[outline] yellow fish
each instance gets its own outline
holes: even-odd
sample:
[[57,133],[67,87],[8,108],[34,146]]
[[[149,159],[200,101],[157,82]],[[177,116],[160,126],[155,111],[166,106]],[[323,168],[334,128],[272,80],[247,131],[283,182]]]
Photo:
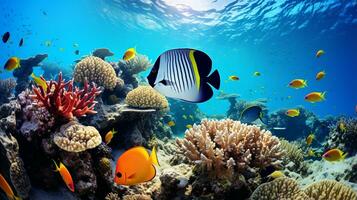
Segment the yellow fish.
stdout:
[[4,66],[4,69],[8,71],[11,71],[15,69],[20,67],[20,59],[17,57],[12,57],[8,59]]
[[193,127],[191,124],[189,124],[185,126],[187,127],[185,128],[189,129]]
[[325,160],[330,161],[328,162],[340,161],[344,160],[347,155],[347,153],[345,153],[339,149],[337,148],[333,149],[332,149],[324,153],[322,156]]
[[311,145],[315,137],[316,136],[312,133],[308,135],[306,139],[306,143],[309,147]]
[[325,71],[321,71],[317,73],[316,76],[316,80],[320,80],[325,77],[326,74]]
[[324,50],[318,50],[316,54],[317,59],[318,58],[326,53],[325,52]]
[[256,72],[253,73],[254,76],[261,76],[261,73],[256,71]]
[[273,178],[274,179],[279,178],[285,176],[283,172],[278,170],[275,171],[268,176],[269,177]]
[[34,80],[37,85],[43,87],[41,88],[45,91],[47,91],[47,85],[46,80],[42,77],[38,77],[34,75],[36,74],[32,73],[31,76]]
[[114,136],[114,135],[118,132],[114,130],[114,127],[112,130],[108,132],[105,136],[105,143],[108,145],[111,141]]
[[58,166],[57,164],[53,159],[52,161],[54,162],[56,169],[60,174],[63,180],[70,191],[73,192],[75,191],[75,189],[72,177],[70,173],[66,167],[61,161],[58,168]]
[[287,110],[285,114],[290,117],[295,117],[299,116],[300,112],[299,109],[291,109]]
[[150,156],[146,149],[141,146],[137,146],[139,147],[134,147],[126,151],[119,157],[117,161],[115,174],[114,181],[116,184],[125,185],[133,185],[149,181],[154,178],[156,174],[156,170],[154,166],[155,165],[159,166],[158,160],[155,146],[152,150]]
[[345,124],[346,123],[340,122],[338,128],[339,126],[339,131],[340,129],[342,133],[343,131],[343,133],[347,131]]
[[186,115],[182,115],[182,118],[186,120],[187,118],[187,116]]
[[9,200],[20,200],[22,199],[16,196],[15,195],[11,187],[6,180],[2,175],[1,173],[0,176],[0,187],[5,193]]
[[305,96],[305,100],[311,103],[314,103],[324,101],[325,99],[326,92],[312,92],[310,93]]
[[171,120],[172,121],[170,121],[166,124],[170,127],[175,126],[175,122]]
[[303,79],[296,79],[292,80],[289,84],[289,87],[296,89],[299,89],[307,87],[307,81]]
[[232,75],[233,76],[229,76],[229,80],[236,81],[240,80],[238,76]]
[[128,49],[127,49],[123,56],[123,60],[128,61],[132,59],[136,56],[136,52],[135,48],[130,48]]
[[308,156],[313,157],[315,157],[316,156],[314,151],[311,149],[309,149],[308,152]]

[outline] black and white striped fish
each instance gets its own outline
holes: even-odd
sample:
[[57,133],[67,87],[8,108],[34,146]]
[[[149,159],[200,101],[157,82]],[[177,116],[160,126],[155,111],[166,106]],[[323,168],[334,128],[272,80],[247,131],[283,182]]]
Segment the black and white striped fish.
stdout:
[[212,61],[208,55],[201,51],[193,49],[173,49],[165,52],[159,56],[147,78],[150,85],[165,96],[196,103],[207,101],[213,96],[212,86],[218,90],[220,86],[220,77],[218,71],[216,70],[209,76],[212,66]]

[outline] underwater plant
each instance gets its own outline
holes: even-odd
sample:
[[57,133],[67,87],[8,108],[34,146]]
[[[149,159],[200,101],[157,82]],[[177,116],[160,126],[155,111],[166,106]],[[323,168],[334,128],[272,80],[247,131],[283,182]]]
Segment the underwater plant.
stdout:
[[66,82],[62,79],[62,73],[59,73],[57,82],[55,81],[46,82],[47,90],[45,90],[40,86],[34,86],[32,91],[36,94],[32,96],[34,99],[41,107],[46,107],[49,112],[54,115],[58,117],[62,117],[68,120],[70,120],[76,117],[81,117],[87,114],[95,114],[94,107],[96,103],[95,98],[101,93],[100,88],[96,87],[95,83],[92,83],[92,87],[89,86],[88,82],[84,82],[84,86],[81,90],[77,87],[73,87],[73,80]]

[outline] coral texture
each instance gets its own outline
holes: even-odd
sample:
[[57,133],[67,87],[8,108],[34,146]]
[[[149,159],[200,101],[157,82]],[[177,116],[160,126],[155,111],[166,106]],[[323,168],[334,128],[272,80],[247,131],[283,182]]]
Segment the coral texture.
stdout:
[[168,108],[168,102],[166,98],[150,86],[139,86],[133,90],[128,93],[125,99],[125,102],[130,106],[140,108],[147,108],[164,109]]
[[124,68],[132,74],[137,74],[141,72],[146,70],[152,65],[150,60],[149,60],[147,56],[139,54],[137,54],[134,58],[128,61],[120,60],[119,62],[119,66],[122,70]]
[[41,86],[33,87],[33,91],[36,95],[33,95],[34,101],[40,106],[44,107],[52,114],[59,118],[71,119],[74,117],[79,117],[84,116],[87,114],[95,114],[94,107],[96,103],[95,99],[101,92],[99,88],[93,83],[91,89],[86,81],[82,90],[77,87],[73,87],[73,80],[66,82],[62,79],[62,72],[58,76],[58,82],[54,81],[46,82],[47,86],[46,92]]
[[90,126],[84,126],[74,121],[73,121],[61,126],[60,131],[60,132],[56,133],[54,137],[54,141],[56,145],[62,149],[67,151],[70,152],[80,152],[97,147],[100,143],[101,143],[102,139],[98,131],[94,127]]
[[118,79],[114,70],[112,66],[108,63],[102,60],[101,58],[93,56],[90,56],[85,58],[78,63],[77,63],[75,68],[74,71],[74,81],[77,82],[84,83],[87,81],[93,82],[107,89],[112,89],[117,85]]
[[281,144],[281,148],[285,153],[283,160],[283,164],[289,169],[293,171],[298,171],[300,170],[305,166],[303,162],[304,161],[304,157],[303,150],[296,144],[288,142],[290,141],[284,140],[280,140]]
[[304,191],[307,195],[315,200],[356,200],[357,198],[357,194],[353,189],[348,186],[334,180],[324,180],[312,184],[307,187]]
[[9,79],[1,80],[0,81],[0,103],[5,103],[9,102],[9,99],[8,99],[11,95],[12,90],[16,87],[16,83],[15,79],[11,78],[7,78]]
[[117,193],[113,193],[111,192],[107,194],[105,198],[105,200],[120,200],[119,195]]
[[[334,125],[330,127],[330,131],[329,135],[327,139],[327,142],[325,147],[329,149],[332,148],[338,148],[346,152],[350,155],[355,155],[357,152],[357,119],[346,119],[342,118]],[[343,124],[343,125],[340,126],[346,126],[344,130],[341,129],[339,124]]]
[[249,171],[254,172],[258,169],[264,168],[268,166],[276,166],[280,164],[283,153],[280,148],[280,143],[278,138],[271,135],[270,131],[262,130],[258,126],[242,124],[241,122],[229,119],[217,121],[218,120],[202,120],[200,125],[194,125],[193,128],[186,130],[184,139],[177,139],[177,145],[181,148],[181,152],[189,158],[192,162],[201,164],[208,171],[212,171],[218,176],[223,174],[226,172],[240,172]]

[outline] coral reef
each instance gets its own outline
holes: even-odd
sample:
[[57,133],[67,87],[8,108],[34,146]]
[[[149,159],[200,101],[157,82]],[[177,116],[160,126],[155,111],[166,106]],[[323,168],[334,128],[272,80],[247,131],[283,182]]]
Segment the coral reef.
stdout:
[[312,184],[307,187],[304,191],[308,196],[315,200],[350,200],[357,199],[357,193],[354,191],[349,187],[343,184],[333,180],[324,180]]
[[167,109],[168,107],[168,102],[166,98],[150,86],[139,86],[133,90],[128,93],[125,99],[125,102],[130,106],[136,108],[152,108],[161,110],[162,109]]
[[58,82],[54,81],[46,82],[47,88],[46,92],[41,86],[37,87],[33,87],[33,91],[36,95],[33,95],[34,100],[39,106],[44,107],[53,115],[57,118],[64,118],[68,120],[72,119],[74,117],[79,117],[84,116],[87,114],[92,114],[96,113],[94,110],[95,103],[96,105],[95,99],[101,92],[99,88],[93,83],[91,88],[88,83],[89,82],[85,82],[83,89],[80,90],[78,87],[73,87],[73,81],[64,82],[62,78],[61,72],[58,76]]
[[2,129],[7,132],[16,132],[16,124],[17,126],[16,117],[17,113],[19,112],[21,108],[19,104],[16,100],[12,100],[8,103],[5,103],[0,105],[0,129]]
[[280,140],[281,146],[280,144],[281,149],[285,151],[285,155],[283,159],[283,163],[285,167],[292,171],[300,171],[303,166],[305,167],[303,163],[304,159],[304,155],[302,149],[296,144],[288,142],[290,141],[284,140]]
[[114,55],[115,54],[108,49],[106,48],[97,48],[99,49],[95,49],[92,53],[93,56],[100,58],[103,60],[105,60],[106,57],[109,57]]
[[97,147],[102,141],[101,135],[99,133],[94,127],[90,126],[84,126],[74,121],[70,121],[70,122],[66,124],[61,126],[60,131],[54,135],[54,143],[60,148],[69,152],[80,152]]
[[16,82],[15,79],[9,78],[8,79],[2,80],[0,80],[0,104],[7,103],[9,102],[9,98],[11,95],[11,93],[16,86]]
[[271,135],[270,131],[262,130],[258,126],[242,124],[238,121],[234,121],[230,119],[222,120],[220,121],[203,119],[200,125],[195,125],[186,131],[184,139],[176,139],[177,143],[183,154],[187,156],[192,162],[201,164],[208,171],[212,172],[217,176],[225,175],[225,172],[236,173],[247,171],[255,172],[260,169],[270,166],[276,166],[280,164],[283,153],[280,148],[280,144],[279,139]]
[[48,55],[46,54],[41,54],[34,56],[27,59],[21,59],[20,62],[20,66],[22,66],[18,68],[13,71],[13,76],[17,78],[16,80],[17,84],[15,88],[16,94],[17,95],[28,88],[29,88],[30,84],[30,80],[29,77],[33,71],[33,67],[39,66],[42,61],[48,57]]
[[105,200],[120,200],[119,195],[116,193],[114,193],[110,192],[110,194],[109,192],[105,198]]
[[244,109],[248,107],[257,105],[261,107],[262,109],[263,114],[263,118],[264,123],[268,121],[268,111],[266,108],[266,99],[258,99],[250,102],[242,100],[238,100],[235,98],[226,98],[229,100],[230,104],[230,106],[227,112],[227,117],[234,120],[240,120],[241,114]]
[[87,81],[93,82],[100,86],[101,86],[107,89],[114,89],[117,85],[118,83],[122,83],[122,81],[119,81],[113,68],[110,64],[97,57],[93,56],[90,56],[85,58],[78,63],[76,65],[74,71],[74,80],[75,82],[84,83]]
[[71,67],[61,67],[59,63],[49,62],[43,62],[41,66],[41,68],[44,72],[43,77],[48,80],[53,79],[55,79],[57,75],[61,72],[62,72],[64,80],[65,79],[71,79],[73,72],[73,68]]

